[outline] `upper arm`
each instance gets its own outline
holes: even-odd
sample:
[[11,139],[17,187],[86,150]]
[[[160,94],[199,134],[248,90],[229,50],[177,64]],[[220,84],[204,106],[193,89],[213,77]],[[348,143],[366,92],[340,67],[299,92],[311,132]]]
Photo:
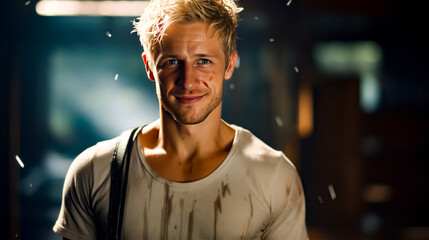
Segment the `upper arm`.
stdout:
[[284,164],[279,164],[273,175],[273,180],[271,184],[270,191],[271,217],[269,225],[263,235],[263,239],[302,240],[307,240],[308,238],[305,220],[305,200],[302,186],[300,178],[297,172],[293,166],[284,166]]
[[64,237],[64,239],[96,239],[96,229],[93,212],[91,204],[92,174],[92,164],[91,160],[92,156],[89,150],[86,150],[74,160],[67,173],[64,183],[62,203],[59,216],[54,227],[54,231]]

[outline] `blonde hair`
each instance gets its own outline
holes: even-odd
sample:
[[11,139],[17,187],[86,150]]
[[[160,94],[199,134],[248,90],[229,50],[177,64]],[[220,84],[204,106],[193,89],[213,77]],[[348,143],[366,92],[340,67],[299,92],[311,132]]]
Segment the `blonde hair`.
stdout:
[[134,28],[139,36],[142,45],[146,53],[149,64],[153,64],[153,62],[159,53],[159,45],[166,29],[171,23],[178,23],[185,24],[197,22],[201,22],[209,24],[209,29],[214,30],[212,34],[219,33],[219,40],[224,52],[227,64],[230,56],[236,52],[236,28],[238,24],[238,14],[243,8],[238,8],[234,0],[152,0],[138,20],[133,22]]

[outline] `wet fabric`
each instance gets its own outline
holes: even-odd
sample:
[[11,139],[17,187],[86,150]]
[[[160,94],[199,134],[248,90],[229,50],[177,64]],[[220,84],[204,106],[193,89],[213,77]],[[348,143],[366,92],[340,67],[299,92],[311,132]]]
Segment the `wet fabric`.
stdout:
[[[203,179],[185,183],[171,182],[157,175],[150,167],[146,161],[139,141],[135,141],[131,159],[122,235],[123,239],[246,239],[270,239],[295,240],[308,239],[305,223],[305,202],[300,179],[293,165],[282,152],[273,150],[247,130],[232,124],[236,132],[231,150],[226,158],[217,169]],[[110,178],[110,164],[116,139],[99,143],[80,154],[73,162],[67,174],[64,186],[62,207],[53,231],[65,237],[72,239],[106,239]]]

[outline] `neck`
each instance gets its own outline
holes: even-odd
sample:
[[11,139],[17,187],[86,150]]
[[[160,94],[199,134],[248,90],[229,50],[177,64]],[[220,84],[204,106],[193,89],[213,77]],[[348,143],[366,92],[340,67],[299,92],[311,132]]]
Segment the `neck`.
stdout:
[[161,113],[159,123],[158,146],[165,150],[169,154],[174,154],[180,158],[184,159],[188,159],[192,156],[199,155],[203,155],[224,149],[234,136],[234,130],[221,119],[221,103],[217,108],[211,112],[209,116],[201,123],[189,125],[190,124],[182,124],[178,122],[167,112],[161,107]]

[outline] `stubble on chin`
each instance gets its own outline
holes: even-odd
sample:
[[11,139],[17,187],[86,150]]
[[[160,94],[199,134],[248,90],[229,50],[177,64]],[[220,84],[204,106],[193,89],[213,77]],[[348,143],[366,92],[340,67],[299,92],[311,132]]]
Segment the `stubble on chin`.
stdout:
[[[162,107],[165,113],[166,113],[177,122],[181,124],[188,125],[193,125],[198,124],[204,122],[215,109],[220,105],[221,105],[222,99],[222,95],[216,98],[213,102],[213,104],[211,104],[198,112],[195,112],[199,110],[194,109],[190,109],[187,111],[182,113],[178,112],[176,113],[164,105],[164,103]],[[190,108],[194,108],[192,107],[190,106]]]

